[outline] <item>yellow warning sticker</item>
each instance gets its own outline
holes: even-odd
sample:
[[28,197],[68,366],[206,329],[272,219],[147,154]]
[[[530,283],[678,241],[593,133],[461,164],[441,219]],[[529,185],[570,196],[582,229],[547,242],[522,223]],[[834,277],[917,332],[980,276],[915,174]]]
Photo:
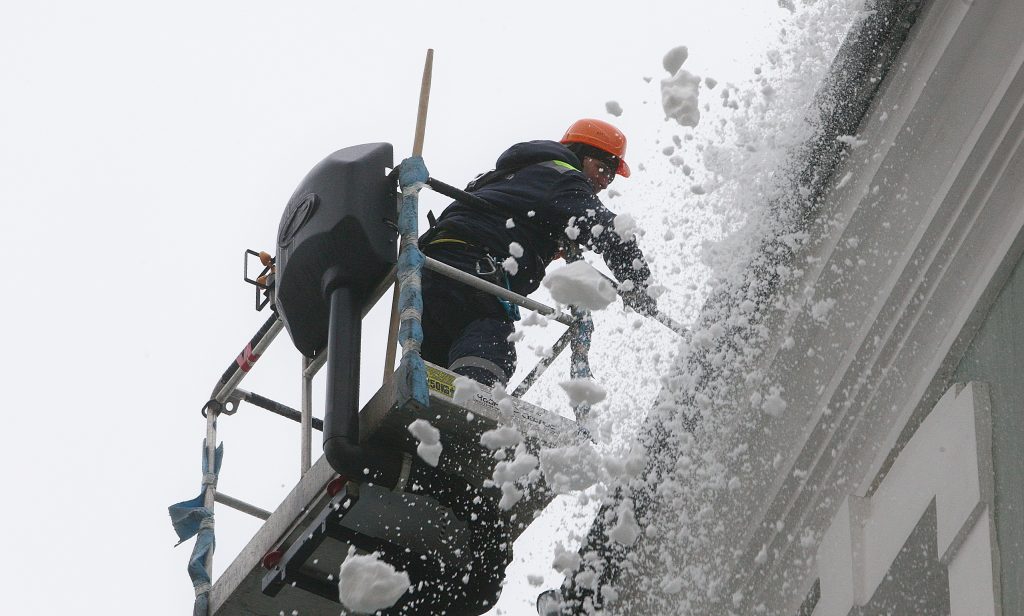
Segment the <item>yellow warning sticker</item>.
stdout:
[[449,398],[453,398],[455,391],[454,381],[456,377],[437,368],[427,365],[427,384],[429,389],[441,395]]

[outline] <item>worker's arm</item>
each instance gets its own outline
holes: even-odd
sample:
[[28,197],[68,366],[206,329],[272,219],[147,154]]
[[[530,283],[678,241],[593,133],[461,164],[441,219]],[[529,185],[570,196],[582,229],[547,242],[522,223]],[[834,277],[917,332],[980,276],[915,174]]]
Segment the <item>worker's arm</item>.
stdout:
[[604,206],[589,186],[564,186],[555,200],[566,211],[571,214],[565,232],[567,237],[585,247],[601,254],[609,268],[620,283],[620,294],[627,305],[644,314],[654,314],[657,310],[656,300],[647,293],[651,275],[649,266],[635,238],[630,235],[624,238],[625,230],[620,228],[622,235],[615,229],[616,215]]
[[599,253],[620,283],[619,292],[625,304],[643,314],[652,315],[657,312],[657,302],[648,292],[651,275],[649,267],[635,238],[624,239],[614,231],[614,214],[606,210],[612,219],[612,227],[606,229],[599,234],[591,237],[591,247]]

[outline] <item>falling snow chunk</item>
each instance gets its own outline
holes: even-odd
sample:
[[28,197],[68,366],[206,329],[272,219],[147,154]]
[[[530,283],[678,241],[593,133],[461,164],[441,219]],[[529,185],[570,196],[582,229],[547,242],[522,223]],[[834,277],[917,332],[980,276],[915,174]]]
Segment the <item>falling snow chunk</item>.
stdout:
[[[548,484],[556,494],[563,494],[573,491],[586,489],[598,481],[598,472],[601,467],[602,460],[590,443],[586,441],[583,445],[543,449],[540,452],[540,467]],[[630,460],[625,465],[625,472],[630,473],[631,467]]]
[[671,75],[676,74],[688,57],[688,50],[686,46],[678,46],[666,53],[662,61],[664,69]]
[[535,326],[546,327],[549,321],[546,317],[536,312],[532,312],[520,322],[525,326]]
[[780,417],[787,408],[787,404],[781,396],[781,388],[776,386],[769,387],[769,395],[763,400],[762,409],[768,414],[774,417]]
[[511,229],[515,227],[514,219],[510,218],[508,220],[507,218],[505,225],[507,229]]
[[411,434],[422,442],[429,444],[434,444],[439,443],[440,431],[424,419],[418,419],[409,424],[408,429]]
[[682,126],[696,127],[700,121],[699,98],[700,78],[684,70],[680,70],[671,77],[661,81],[662,101],[662,106],[667,119],[672,119]]
[[614,101],[609,101],[605,103],[606,111],[613,116],[618,117],[622,115],[623,110],[621,106],[618,102]]
[[811,308],[811,315],[816,321],[825,322],[829,314],[836,304],[836,300],[832,298],[827,298],[815,303]]
[[611,282],[585,261],[576,261],[547,274],[543,280],[543,284],[549,291],[554,300],[565,305],[571,305],[590,310],[602,310],[615,300],[617,293]]
[[576,406],[584,403],[593,405],[605,399],[607,395],[607,391],[604,388],[591,378],[576,378],[558,383],[569,396],[571,405]]
[[511,275],[515,276],[518,272],[519,267],[518,262],[515,257],[510,256],[502,261],[502,268]]
[[439,457],[443,449],[440,439],[440,431],[425,420],[421,419],[417,419],[408,425],[408,431],[416,438],[420,441],[417,450],[417,454],[426,462],[430,465],[436,467],[439,461]]
[[459,376],[454,380],[455,391],[453,395],[453,401],[457,404],[464,406],[477,395],[484,391],[481,384],[467,377]]
[[675,151],[675,146],[671,145],[670,145],[668,146],[667,146],[662,149],[662,153],[666,156],[671,156]]
[[480,438],[480,444],[492,450],[518,445],[521,441],[521,435],[516,429],[507,426],[503,426],[498,428],[484,432]]
[[846,145],[852,148],[852,149],[856,149],[868,143],[867,140],[858,139],[853,135],[842,135],[837,137],[837,141]]
[[717,85],[718,81],[711,77],[706,77],[704,81],[705,85],[710,89],[714,89]]
[[628,214],[618,214],[613,221],[613,231],[619,236],[622,241],[627,242],[633,240],[638,235],[642,233],[634,217]]
[[691,192],[698,195],[702,195],[706,193],[705,188],[700,184],[695,184],[690,187]]
[[628,546],[633,544],[639,536],[641,530],[637,522],[633,511],[627,507],[621,506],[618,512],[618,520],[616,524],[608,533],[609,538],[618,543]]
[[616,478],[622,476],[626,471],[626,463],[620,459],[613,456],[605,456],[602,461],[605,470],[610,477]]
[[492,478],[495,483],[503,483],[520,479],[527,476],[539,466],[539,459],[535,456],[517,448],[517,454],[515,459],[510,462],[502,462],[495,466]]
[[518,258],[522,257],[524,253],[524,249],[519,243],[515,242],[511,242],[508,249],[511,256]]
[[528,583],[532,586],[537,587],[541,586],[544,582],[544,576],[540,575],[528,574],[527,579]]
[[397,570],[391,565],[380,560],[376,553],[365,555],[354,555],[354,548],[350,548],[346,559],[340,567],[339,584],[339,598],[346,608],[356,613],[369,614],[391,607],[412,586],[407,572]]
[[767,551],[766,546],[763,545],[754,560],[755,564],[762,565],[766,563],[768,558],[767,555]]
[[575,550],[567,550],[560,544],[555,545],[555,554],[551,565],[553,569],[565,575],[573,573],[579,568],[582,559]]
[[498,507],[503,511],[507,511],[522,499],[525,493],[517,487],[513,481],[506,481],[501,486],[502,496],[498,503]]
[[660,584],[660,589],[665,593],[670,595],[679,593],[683,587],[683,582],[681,578],[677,576],[670,576],[661,580]]
[[573,225],[570,225],[565,228],[565,233],[568,238],[574,240],[578,238],[580,231],[578,228]]

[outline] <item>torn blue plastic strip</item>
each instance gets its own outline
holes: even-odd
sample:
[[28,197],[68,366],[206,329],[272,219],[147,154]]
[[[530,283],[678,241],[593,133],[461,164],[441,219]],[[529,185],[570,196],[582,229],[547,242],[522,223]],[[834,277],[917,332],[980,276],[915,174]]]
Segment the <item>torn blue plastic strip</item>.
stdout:
[[206,493],[216,483],[223,456],[223,444],[218,446],[215,453],[215,467],[213,473],[209,473],[209,464],[205,440],[204,439],[202,460],[203,480],[201,492],[196,498],[174,504],[168,508],[173,527],[179,539],[177,546],[194,536],[198,536],[189,560],[187,569],[196,593],[193,616],[207,616],[209,611],[209,594],[211,586],[211,573],[206,568],[207,556],[215,550],[214,515],[212,510],[204,506]]

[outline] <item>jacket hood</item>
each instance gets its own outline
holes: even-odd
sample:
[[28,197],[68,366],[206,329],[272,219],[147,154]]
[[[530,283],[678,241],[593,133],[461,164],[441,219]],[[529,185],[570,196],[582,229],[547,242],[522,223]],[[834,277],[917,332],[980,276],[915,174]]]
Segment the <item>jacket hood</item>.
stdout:
[[578,169],[582,168],[578,158],[567,148],[558,142],[547,140],[537,140],[515,144],[498,157],[495,169],[504,169],[512,167],[521,167],[546,161],[557,160],[568,163]]

